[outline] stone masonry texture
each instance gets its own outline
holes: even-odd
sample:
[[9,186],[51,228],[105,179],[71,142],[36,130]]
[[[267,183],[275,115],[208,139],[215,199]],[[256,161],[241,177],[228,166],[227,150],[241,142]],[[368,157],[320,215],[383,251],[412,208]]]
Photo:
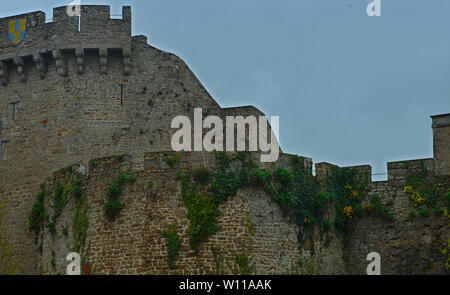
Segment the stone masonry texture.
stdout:
[[[0,19],[0,25],[4,30],[0,35],[0,199],[8,208],[4,223],[14,248],[13,256],[21,274],[64,273],[67,263],[65,259],[73,244],[72,219],[75,202],[70,199],[58,220],[52,235],[46,227],[38,239],[28,227],[28,218],[41,184],[45,184],[48,191],[55,187],[63,168],[73,165],[83,179],[83,188],[87,196],[89,227],[87,233],[88,257],[97,274],[169,274],[175,272],[168,268],[166,240],[160,233],[176,220],[182,246],[176,262],[178,274],[214,274],[218,252],[229,262],[235,252],[250,251],[258,274],[280,274],[303,273],[308,270],[295,268],[299,260],[310,261],[309,271],[325,274],[364,274],[368,263],[364,257],[370,252],[379,252],[382,257],[383,273],[446,273],[438,252],[448,240],[448,221],[444,215],[412,220],[407,215],[412,206],[403,190],[406,172],[403,162],[388,163],[389,181],[369,183],[369,194],[379,194],[383,202],[393,199],[391,206],[396,219],[393,224],[370,217],[358,219],[352,226],[350,245],[344,249],[342,234],[332,230],[324,236],[316,229],[311,240],[300,247],[297,237],[299,229],[264,191],[253,188],[242,189],[220,207],[222,214],[218,219],[222,229],[200,245],[199,254],[194,253],[189,246],[187,211],[181,199],[181,186],[175,175],[200,167],[216,168],[214,153],[202,152],[181,152],[179,164],[171,169],[163,159],[171,154],[172,118],[181,115],[188,116],[193,123],[194,108],[202,108],[204,116],[265,116],[262,112],[253,106],[221,108],[180,58],[150,46],[145,36],[131,36],[131,7],[123,7],[122,19],[111,19],[109,6],[82,6],[80,28],[78,18],[66,16],[66,6],[53,9],[53,22],[45,22],[45,12],[35,12]],[[433,116],[434,157],[423,161],[429,170],[445,177],[450,173],[450,114]],[[136,174],[137,182],[125,185],[121,198],[125,207],[114,222],[105,221],[102,207],[106,200],[105,189],[119,172]],[[7,29],[10,19],[27,18],[27,33],[22,43],[14,47],[8,38]],[[288,166],[290,155],[281,153],[277,163],[258,163],[269,170]],[[319,162],[316,166],[316,179],[324,178],[333,165]],[[357,166],[359,173],[371,175],[371,166]],[[258,162],[259,151],[250,155]],[[418,165],[419,160],[413,160],[409,166]],[[231,273],[225,262],[224,273]],[[313,160],[304,158],[310,167]],[[149,181],[153,182],[153,188],[146,187]]]

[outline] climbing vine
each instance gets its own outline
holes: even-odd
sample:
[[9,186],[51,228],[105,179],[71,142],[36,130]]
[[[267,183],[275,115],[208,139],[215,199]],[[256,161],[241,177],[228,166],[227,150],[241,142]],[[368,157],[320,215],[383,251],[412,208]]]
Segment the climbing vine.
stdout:
[[243,248],[241,252],[242,253],[234,252],[233,251],[233,256],[234,260],[232,264],[227,260],[226,260],[228,267],[233,275],[252,275],[256,273],[256,268],[255,264],[250,261],[252,261],[252,257],[249,251]]
[[166,162],[169,166],[169,167],[174,168],[177,164],[178,166],[179,160],[179,156],[177,155],[171,156],[173,155],[168,155],[170,156],[167,156],[165,160]]
[[[444,175],[438,176],[428,171],[423,160],[419,163],[419,169],[412,172],[407,161],[405,165],[408,171],[406,179],[406,184],[404,187],[404,191],[409,197],[414,209],[409,212],[410,219],[416,216],[416,210],[418,216],[424,218],[431,216],[430,210],[435,214],[443,214],[447,220],[450,220],[449,210],[450,204],[450,175]],[[442,251],[445,260],[444,265],[446,269],[450,269],[450,241],[448,239],[446,247]],[[442,210],[441,206],[445,206],[446,208]],[[450,227],[450,222],[448,224]]]
[[73,251],[79,253],[83,253],[85,249],[86,238],[87,236],[87,231],[89,224],[88,212],[88,208],[86,200],[86,194],[82,194],[76,198],[75,203],[75,210],[73,216]]
[[127,183],[132,183],[136,181],[136,174],[127,175],[123,173],[116,175],[114,182],[108,186],[106,190],[106,194],[109,200],[103,206],[105,216],[110,220],[114,220],[123,208],[123,206],[119,199],[121,194],[123,185]]
[[37,200],[33,206],[29,218],[29,228],[38,234],[44,223],[48,221],[46,226],[53,235],[57,219],[61,214],[71,197],[79,197],[81,194],[81,180],[77,179],[71,167],[64,169],[64,179],[58,182],[51,196],[51,207],[53,210],[53,215],[49,222],[49,214],[45,212],[44,203],[44,199],[47,193],[43,184],[41,185],[41,189],[36,198]]
[[370,215],[377,216],[381,218],[384,218],[390,221],[394,221],[395,217],[389,212],[385,206],[381,204],[378,194],[374,194],[370,199],[370,201],[366,206],[366,210],[369,214]]
[[[220,230],[220,226],[217,223],[217,218],[221,213],[218,207],[230,197],[236,194],[237,190],[245,184],[248,180],[248,175],[247,168],[243,167],[239,169],[231,169],[231,163],[232,159],[223,152],[216,153],[216,160],[218,167],[217,172],[211,173],[207,168],[201,168],[194,171],[194,181],[191,181],[191,174],[179,174],[178,177],[181,182],[181,191],[183,203],[187,209],[187,215],[190,222],[187,231],[190,238],[190,247],[197,252],[200,244],[213,234]],[[244,154],[239,153],[236,157],[243,160]]]
[[442,205],[447,206],[447,209],[450,205],[450,175],[436,176],[426,169],[423,159],[417,171],[410,171],[409,166],[407,164],[408,173],[406,180],[406,184],[404,187],[404,192],[408,194],[410,200],[414,208],[416,208],[420,217],[427,217],[430,215],[429,208],[436,214],[441,214],[445,211],[439,206]]
[[62,182],[58,183],[53,193],[52,198],[53,203],[52,205],[54,212],[51,222],[48,224],[55,224],[58,218],[69,201],[70,197],[79,198],[81,195],[82,190],[81,189],[81,180],[77,179],[74,173],[72,171],[67,175],[66,175]]
[[31,212],[29,218],[29,228],[35,232],[35,234],[38,234],[44,222],[48,217],[48,213],[45,212],[44,205],[44,200],[46,193],[45,188],[42,184],[41,186],[41,190],[40,191],[36,197],[37,201],[36,202],[32,207]]
[[331,175],[329,175],[325,182],[325,188],[332,197],[335,203],[336,215],[334,222],[334,228],[347,232],[349,223],[355,216],[359,217],[363,214],[363,209],[361,205],[362,200],[367,196],[368,176],[358,174],[356,169],[352,168],[345,168],[333,167],[331,171]]
[[[36,198],[36,202],[33,206],[29,218],[29,228],[35,232],[36,236],[36,243],[38,240],[38,235],[45,223],[49,231],[52,235],[56,233],[56,226],[58,219],[69,202],[73,199],[74,205],[74,211],[72,217],[72,227],[73,245],[72,250],[78,253],[82,256],[82,260],[85,259],[87,230],[89,225],[87,198],[86,194],[82,188],[82,181],[70,165],[61,171],[61,177],[55,181],[55,186],[51,194],[47,193],[45,186],[41,184],[41,189]],[[49,213],[45,212],[44,202],[47,195],[49,195],[50,206],[52,215],[51,218]],[[64,226],[61,233],[65,237],[69,236],[68,228]],[[56,267],[56,262],[52,251],[52,256],[51,264],[53,268]],[[41,254],[43,250],[43,240],[40,241],[39,248]]]
[[[395,219],[380,202],[378,196],[373,196],[370,201],[368,209],[362,208],[361,201],[367,194],[368,177],[358,174],[356,169],[335,167],[324,183],[318,183],[303,158],[296,156],[291,157],[289,170],[280,167],[274,171],[257,168],[255,162],[248,158],[248,152],[240,152],[230,157],[224,152],[215,153],[217,168],[214,173],[205,168],[200,168],[193,171],[192,175],[187,173],[178,175],[181,185],[182,199],[187,209],[190,222],[187,230],[190,240],[191,248],[198,252],[199,245],[211,235],[220,230],[217,219],[220,215],[219,205],[237,193],[238,189],[250,186],[261,188],[266,191],[273,201],[277,203],[283,211],[299,227],[298,240],[301,247],[308,235],[312,243],[312,234],[315,225],[319,226],[321,235],[329,231],[333,225],[338,230],[346,232],[350,221],[356,216],[360,216],[366,210],[370,214],[391,220]],[[337,214],[333,222],[327,217],[327,211],[333,203]]]
[[191,185],[190,176],[186,174],[183,174],[178,176],[181,180],[181,187],[182,199],[187,209],[187,216],[190,221],[187,231],[190,238],[190,244],[191,248],[197,251],[200,244],[202,242],[209,236],[217,232],[220,228],[217,224],[217,218],[220,214],[218,207],[219,204],[212,194],[205,192],[197,192],[197,185]]
[[252,275],[256,274],[256,265],[252,261],[252,256],[250,250],[246,248],[245,244],[242,244],[242,248],[240,252],[233,251],[231,261],[222,254],[219,248],[212,248],[213,255],[214,259],[214,269],[213,274],[218,275],[224,275],[225,271],[225,263],[233,275]]
[[175,222],[170,225],[168,229],[161,232],[162,235],[166,238],[167,238],[167,242],[166,244],[168,255],[168,265],[170,269],[176,269],[177,267],[175,263],[176,260],[178,256],[181,246],[181,242],[178,233],[178,228],[176,222]]

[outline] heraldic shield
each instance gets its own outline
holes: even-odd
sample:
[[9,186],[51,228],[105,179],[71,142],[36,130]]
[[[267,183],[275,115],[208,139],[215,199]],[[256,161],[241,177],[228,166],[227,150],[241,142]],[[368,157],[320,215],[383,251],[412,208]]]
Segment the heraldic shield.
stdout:
[[27,20],[26,18],[22,18],[20,19],[11,20],[9,21],[8,30],[8,35],[11,42],[16,46],[20,44],[24,39],[26,34],[27,26]]

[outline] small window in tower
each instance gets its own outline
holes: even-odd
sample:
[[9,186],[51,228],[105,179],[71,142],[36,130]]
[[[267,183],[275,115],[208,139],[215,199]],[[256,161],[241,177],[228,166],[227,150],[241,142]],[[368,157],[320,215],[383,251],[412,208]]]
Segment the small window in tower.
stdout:
[[19,106],[19,102],[12,102],[14,103],[10,103],[10,108],[12,120],[15,120],[17,116],[18,106]]
[[123,85],[121,85],[120,88],[120,105],[123,106]]
[[7,146],[8,142],[6,141],[2,141],[0,144],[0,160],[7,160]]

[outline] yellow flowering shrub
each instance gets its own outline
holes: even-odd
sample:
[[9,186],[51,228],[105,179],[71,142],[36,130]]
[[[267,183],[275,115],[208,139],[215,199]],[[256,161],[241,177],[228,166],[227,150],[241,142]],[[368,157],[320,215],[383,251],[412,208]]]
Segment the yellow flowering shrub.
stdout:
[[352,191],[351,193],[351,197],[352,199],[356,199],[360,196],[359,195],[358,191]]
[[366,208],[369,212],[370,211],[373,209],[373,204],[372,203],[368,203],[366,206]]
[[445,268],[448,269],[450,269],[450,239],[448,239],[447,242],[447,248],[442,250],[443,251],[441,251],[444,256],[446,256]]
[[404,192],[408,194],[410,199],[413,203],[413,206],[416,207],[423,205],[426,201],[426,198],[422,197],[416,190],[415,192],[412,186],[405,186],[404,188]]
[[352,206],[348,206],[343,209],[343,213],[347,218],[352,219],[353,215],[353,210]]

